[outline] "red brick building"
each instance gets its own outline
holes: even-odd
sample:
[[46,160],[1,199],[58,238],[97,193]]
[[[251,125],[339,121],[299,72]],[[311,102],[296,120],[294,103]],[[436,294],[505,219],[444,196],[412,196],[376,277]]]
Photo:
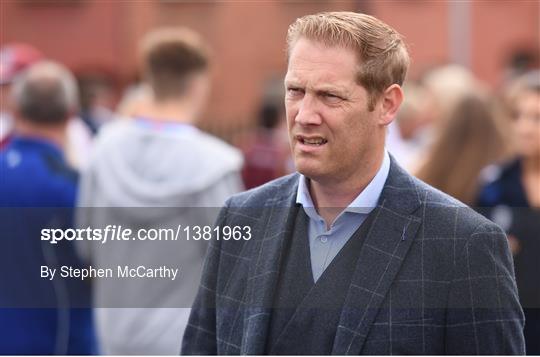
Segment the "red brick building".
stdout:
[[200,32],[210,43],[214,51],[214,85],[212,101],[205,120],[218,130],[223,124],[225,132],[243,126],[251,122],[262,95],[272,87],[272,83],[279,83],[285,71],[284,42],[287,27],[296,18],[305,14],[331,10],[361,11],[374,15],[389,23],[405,36],[413,58],[412,76],[423,68],[433,63],[458,62],[470,67],[478,77],[493,85],[500,83],[504,75],[504,67],[516,51],[525,51],[537,55],[540,38],[540,1],[481,0],[475,1],[414,0],[378,1],[316,1],[312,2],[258,1],[124,1],[102,0],[34,1],[1,0],[0,5],[0,43],[19,41],[33,44],[51,58],[65,63],[76,72],[84,68],[101,68],[113,74],[120,84],[126,84],[136,76],[136,43],[148,29],[163,25],[180,25],[190,27]]

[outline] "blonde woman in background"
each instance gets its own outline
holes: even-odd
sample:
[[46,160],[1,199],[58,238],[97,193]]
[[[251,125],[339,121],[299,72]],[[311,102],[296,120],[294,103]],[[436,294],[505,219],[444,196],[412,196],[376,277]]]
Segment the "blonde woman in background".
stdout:
[[450,109],[446,118],[441,121],[436,138],[423,163],[416,173],[417,177],[446,193],[469,205],[473,205],[482,181],[479,177],[482,171],[486,166],[502,159],[507,151],[505,123],[497,113],[492,101],[484,94],[474,94],[472,92],[455,101],[454,107]]

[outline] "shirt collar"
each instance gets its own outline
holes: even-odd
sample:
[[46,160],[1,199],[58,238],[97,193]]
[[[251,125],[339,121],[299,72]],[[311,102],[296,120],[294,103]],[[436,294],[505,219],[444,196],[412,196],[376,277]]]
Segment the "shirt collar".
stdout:
[[[389,173],[390,167],[390,158],[388,152],[385,150],[383,161],[376,175],[366,187],[349,205],[343,212],[349,212],[363,214],[368,214],[376,207]],[[300,174],[299,182],[296,199],[296,203],[300,203],[304,208],[315,208],[310,193],[307,179],[304,175]],[[312,210],[306,210],[306,213],[311,217],[310,212]]]

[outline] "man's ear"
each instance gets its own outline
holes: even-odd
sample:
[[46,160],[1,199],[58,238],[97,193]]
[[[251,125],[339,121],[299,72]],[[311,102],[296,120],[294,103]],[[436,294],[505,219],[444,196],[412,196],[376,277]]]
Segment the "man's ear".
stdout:
[[397,84],[393,84],[385,90],[381,96],[380,103],[380,111],[379,124],[384,125],[389,125],[393,120],[400,106],[404,99],[404,95],[401,87]]

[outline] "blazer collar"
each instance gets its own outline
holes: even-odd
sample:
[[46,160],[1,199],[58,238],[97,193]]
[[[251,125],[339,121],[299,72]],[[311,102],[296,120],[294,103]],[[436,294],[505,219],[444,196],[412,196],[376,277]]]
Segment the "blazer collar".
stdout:
[[359,256],[343,308],[337,330],[332,353],[341,355],[360,354],[373,322],[377,315],[381,305],[385,299],[396,276],[405,260],[408,251],[421,224],[421,220],[415,213],[421,206],[421,200],[419,190],[414,178],[404,171],[392,157],[392,162],[389,175],[377,207],[371,214],[375,216]]

